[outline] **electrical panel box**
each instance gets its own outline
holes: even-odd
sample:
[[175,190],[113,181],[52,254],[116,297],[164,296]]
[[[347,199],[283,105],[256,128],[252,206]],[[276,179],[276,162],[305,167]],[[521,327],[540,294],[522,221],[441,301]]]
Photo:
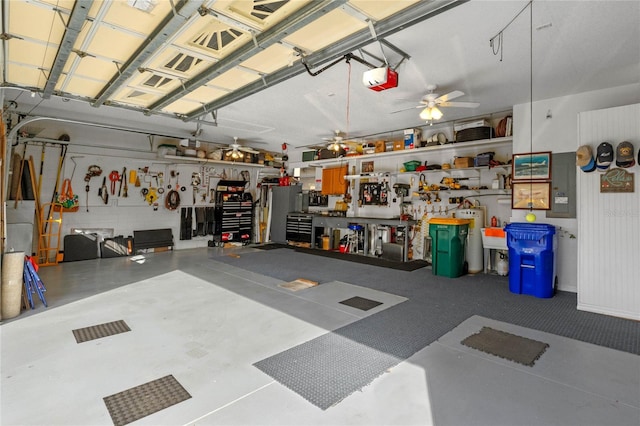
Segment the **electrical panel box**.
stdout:
[[551,186],[552,190],[551,197],[551,209],[546,212],[546,217],[553,218],[576,218],[576,181],[575,158],[575,152],[568,152],[566,153],[553,153],[551,164],[552,168],[551,175],[552,179]]

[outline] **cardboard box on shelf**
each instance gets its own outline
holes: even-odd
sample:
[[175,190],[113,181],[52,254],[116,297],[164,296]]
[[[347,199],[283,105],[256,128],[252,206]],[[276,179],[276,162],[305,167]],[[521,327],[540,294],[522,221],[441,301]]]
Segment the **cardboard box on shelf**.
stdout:
[[393,141],[393,150],[395,151],[399,150],[403,150],[405,149],[405,145],[404,140],[400,140],[398,141]]
[[470,157],[456,157],[454,161],[454,168],[463,168],[474,167],[474,158]]
[[384,141],[376,141],[375,144],[375,152],[377,153],[386,151],[386,142]]
[[475,120],[457,123],[454,124],[454,131],[457,132],[464,129],[473,128],[479,127],[490,126],[490,123],[485,119],[479,119]]
[[421,129],[404,129],[404,149],[412,149],[421,146]]

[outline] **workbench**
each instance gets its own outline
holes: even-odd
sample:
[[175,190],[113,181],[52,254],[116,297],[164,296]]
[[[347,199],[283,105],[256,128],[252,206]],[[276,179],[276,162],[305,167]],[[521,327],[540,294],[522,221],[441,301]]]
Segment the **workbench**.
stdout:
[[386,218],[364,217],[342,217],[318,215],[314,215],[312,222],[312,233],[311,238],[312,244],[315,244],[316,238],[315,231],[317,227],[321,227],[333,229],[347,229],[350,224],[357,224],[364,225],[364,254],[368,253],[369,247],[369,226],[370,224],[389,226],[404,229],[404,240],[403,261],[408,261],[409,235],[410,227],[416,224],[416,220],[402,220],[399,218]]

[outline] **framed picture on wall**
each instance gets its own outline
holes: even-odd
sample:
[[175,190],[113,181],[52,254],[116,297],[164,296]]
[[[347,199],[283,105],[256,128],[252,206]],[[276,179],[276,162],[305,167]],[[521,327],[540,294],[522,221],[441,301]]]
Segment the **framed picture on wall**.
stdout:
[[373,173],[374,171],[374,161],[363,161],[361,167],[361,173],[365,174],[366,173]]
[[512,182],[512,209],[519,209],[549,210],[551,207],[550,203],[551,197],[551,182]]
[[538,152],[534,153],[514,154],[512,157],[512,178],[514,181],[521,180],[551,180],[551,152]]

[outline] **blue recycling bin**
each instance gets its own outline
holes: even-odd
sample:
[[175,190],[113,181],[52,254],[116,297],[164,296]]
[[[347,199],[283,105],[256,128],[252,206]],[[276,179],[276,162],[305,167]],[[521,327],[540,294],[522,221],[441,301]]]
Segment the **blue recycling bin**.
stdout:
[[541,298],[551,298],[555,291],[555,284],[556,266],[555,253],[557,246],[557,239],[555,226],[547,224],[517,223],[511,223],[505,226],[507,237],[507,246],[509,250],[509,288],[512,293],[532,295]]

